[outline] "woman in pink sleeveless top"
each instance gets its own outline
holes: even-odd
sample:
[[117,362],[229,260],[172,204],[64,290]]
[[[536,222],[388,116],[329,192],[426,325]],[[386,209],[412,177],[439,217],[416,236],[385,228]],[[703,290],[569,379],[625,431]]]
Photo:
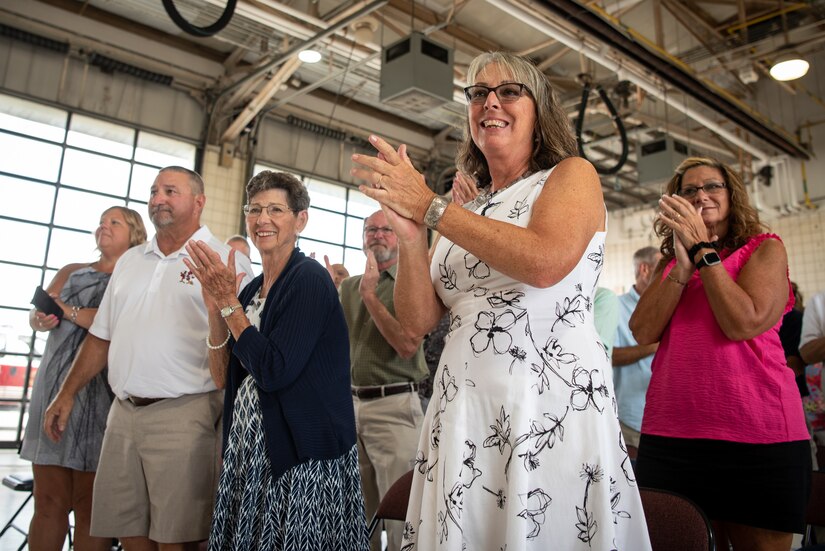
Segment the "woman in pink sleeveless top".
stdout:
[[713,522],[722,549],[727,549],[728,538],[735,550],[789,550],[793,534],[804,531],[804,514],[811,478],[810,448],[799,395],[792,370],[787,367],[778,332],[783,314],[793,306],[785,247],[777,235],[766,233],[755,209],[750,206],[743,180],[727,166],[712,159],[686,158],[668,184],[654,228],[662,240],[662,263],[629,322],[639,344],[661,343],[654,359],[645,408],[636,472],[639,485],[666,489],[686,495],[698,504]]

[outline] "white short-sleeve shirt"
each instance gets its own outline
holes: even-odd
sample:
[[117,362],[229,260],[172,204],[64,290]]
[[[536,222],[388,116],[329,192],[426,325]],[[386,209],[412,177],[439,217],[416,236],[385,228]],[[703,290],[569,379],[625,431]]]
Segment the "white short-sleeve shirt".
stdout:
[[[108,356],[108,378],[115,395],[122,399],[134,396],[153,398],[169,398],[212,391],[216,388],[209,373],[205,340],[208,333],[208,318],[199,282],[182,261],[189,256],[184,247],[166,256],[159,250],[155,236],[151,242],[129,249],[118,261],[90,331],[96,337],[110,341]],[[213,236],[206,226],[202,226],[190,239],[205,241],[226,262],[230,248]],[[242,271],[236,259],[236,270]],[[248,274],[243,285],[251,280]]]
[[799,344],[800,348],[809,342],[821,337],[825,336],[825,292],[820,292],[809,299],[805,304],[800,340]]

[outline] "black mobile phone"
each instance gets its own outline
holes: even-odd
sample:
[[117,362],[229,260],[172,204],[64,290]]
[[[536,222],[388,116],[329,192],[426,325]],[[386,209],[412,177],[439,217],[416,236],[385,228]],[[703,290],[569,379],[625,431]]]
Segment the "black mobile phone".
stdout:
[[31,302],[36,308],[38,310],[46,314],[53,314],[61,321],[63,317],[63,311],[53,298],[40,286],[38,286],[35,291],[34,295]]

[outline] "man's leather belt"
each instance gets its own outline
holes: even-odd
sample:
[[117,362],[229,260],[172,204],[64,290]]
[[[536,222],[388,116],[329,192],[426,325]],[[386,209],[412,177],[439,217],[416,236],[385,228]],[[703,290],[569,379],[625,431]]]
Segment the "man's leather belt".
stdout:
[[137,407],[142,407],[150,405],[165,399],[166,398],[146,398],[134,396],[129,396],[127,399],[134,405]]
[[389,396],[402,393],[411,392],[417,392],[419,385],[416,383],[404,383],[400,384],[394,384],[379,386],[373,386],[351,387],[352,395],[362,399],[371,399]]

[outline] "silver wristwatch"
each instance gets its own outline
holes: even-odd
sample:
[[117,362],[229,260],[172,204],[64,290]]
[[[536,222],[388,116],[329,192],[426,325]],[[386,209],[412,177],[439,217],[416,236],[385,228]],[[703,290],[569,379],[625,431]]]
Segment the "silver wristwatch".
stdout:
[[235,304],[237,305],[232,305],[224,307],[220,309],[220,314],[222,318],[226,318],[230,316],[235,310],[243,308],[241,304]]
[[442,217],[449,203],[449,202],[440,196],[436,195],[431,202],[425,214],[423,222],[428,228],[435,230],[438,223]]

